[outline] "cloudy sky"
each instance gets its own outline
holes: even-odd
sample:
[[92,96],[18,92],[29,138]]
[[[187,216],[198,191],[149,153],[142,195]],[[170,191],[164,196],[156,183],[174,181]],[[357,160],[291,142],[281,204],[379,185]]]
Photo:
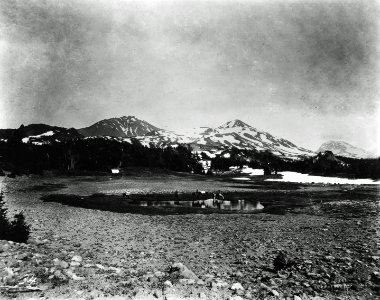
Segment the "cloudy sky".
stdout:
[[0,128],[17,127],[21,124],[40,123],[69,127],[83,127],[105,118],[127,115],[134,115],[159,127],[175,130],[203,126],[217,126],[232,119],[240,119],[259,129],[290,140],[301,146],[314,150],[323,142],[329,140],[342,140],[380,154],[379,52],[379,3],[375,1],[199,1],[156,1],[16,0],[2,0],[0,4]]

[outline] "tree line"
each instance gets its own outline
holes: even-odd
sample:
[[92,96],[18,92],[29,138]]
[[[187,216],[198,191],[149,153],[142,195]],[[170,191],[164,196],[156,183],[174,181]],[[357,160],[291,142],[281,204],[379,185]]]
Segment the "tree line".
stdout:
[[343,175],[355,178],[367,178],[380,179],[380,158],[374,159],[359,159],[334,156],[333,152],[327,151],[312,157],[305,157],[301,159],[289,159],[277,156],[269,151],[262,151],[232,148],[225,151],[211,158],[206,153],[202,152],[200,157],[192,152],[191,146],[185,145],[179,145],[175,147],[157,147],[153,144],[146,146],[142,145],[137,139],[132,139],[130,143],[124,143],[114,139],[100,138],[76,138],[59,141],[51,141],[46,144],[38,145],[22,142],[22,135],[16,133],[6,142],[0,142],[0,168],[11,170],[15,173],[23,174],[27,173],[40,174],[45,170],[55,170],[65,173],[77,173],[82,171],[97,172],[109,172],[113,168],[143,167],[164,169],[182,172],[191,172],[202,175],[203,170],[200,160],[211,160],[211,170],[210,174],[228,170],[233,166],[241,167],[245,165],[254,168],[264,169],[264,174],[268,175],[282,171],[292,171],[325,175]]
[[100,138],[82,139],[75,139],[58,142],[53,140],[48,144],[36,145],[32,143],[23,143],[19,137],[16,136],[6,142],[0,142],[0,155],[2,159],[3,168],[10,169],[16,173],[23,174],[27,173],[40,174],[45,170],[55,170],[67,173],[74,173],[82,171],[90,171],[109,172],[114,168],[141,167],[169,169],[173,171],[201,173],[202,167],[197,158],[192,152],[190,147],[180,145],[174,148],[169,146],[161,148],[151,145],[148,147],[142,145],[137,139],[132,139],[132,143],[122,143],[116,140]]

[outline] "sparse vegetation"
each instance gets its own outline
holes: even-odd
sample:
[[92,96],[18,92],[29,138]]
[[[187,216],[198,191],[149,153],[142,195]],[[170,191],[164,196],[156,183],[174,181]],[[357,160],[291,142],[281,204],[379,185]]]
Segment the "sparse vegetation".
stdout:
[[3,195],[4,194],[0,193],[0,239],[4,240],[8,240],[21,243],[27,241],[30,233],[30,226],[25,223],[25,218],[22,212],[15,215],[12,221],[9,220],[7,216],[7,208],[5,208],[5,203],[3,199]]

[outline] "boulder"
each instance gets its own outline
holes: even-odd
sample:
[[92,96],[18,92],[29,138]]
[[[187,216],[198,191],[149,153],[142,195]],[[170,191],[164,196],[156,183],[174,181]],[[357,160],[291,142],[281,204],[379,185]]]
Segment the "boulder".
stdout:
[[239,290],[244,290],[243,286],[239,283],[235,283],[229,288],[234,291]]
[[170,273],[177,273],[178,277],[187,279],[191,279],[198,280],[198,278],[195,274],[195,273],[188,269],[184,264],[180,263],[175,263],[171,266]]
[[73,256],[71,260],[74,262],[78,262],[81,263],[83,259],[82,258],[82,257],[78,255],[74,255],[76,256]]

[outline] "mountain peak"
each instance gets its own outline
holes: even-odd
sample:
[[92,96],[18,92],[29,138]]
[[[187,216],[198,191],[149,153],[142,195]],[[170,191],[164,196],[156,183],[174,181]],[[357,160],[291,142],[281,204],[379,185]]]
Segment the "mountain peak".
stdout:
[[129,137],[142,136],[153,131],[161,130],[145,121],[139,119],[134,116],[122,116],[122,117],[106,119],[98,122],[86,128],[78,129],[78,132],[85,136],[101,136],[124,137]]
[[133,121],[138,120],[140,120],[134,116],[123,116],[118,119],[124,119]]
[[236,120],[229,121],[219,127],[220,128],[225,128],[242,127],[251,127],[251,126],[244,122],[238,119],[234,119]]

